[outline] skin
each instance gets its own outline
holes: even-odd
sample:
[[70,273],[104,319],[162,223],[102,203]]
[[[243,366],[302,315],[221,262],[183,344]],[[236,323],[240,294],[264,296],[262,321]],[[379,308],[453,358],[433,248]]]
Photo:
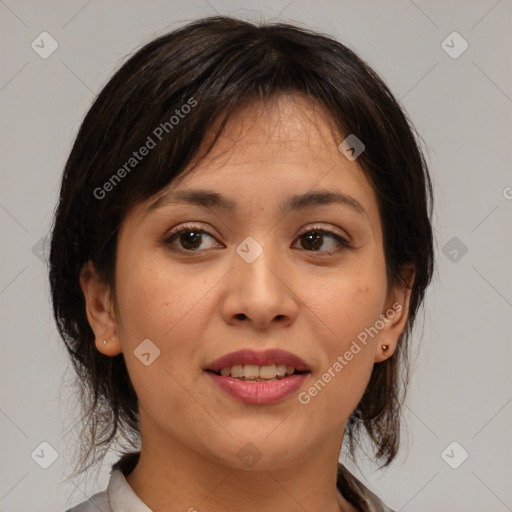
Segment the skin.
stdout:
[[[336,489],[336,470],[346,422],[362,396],[374,365],[392,354],[406,321],[410,289],[388,288],[380,219],[375,194],[357,161],[349,161],[337,148],[342,139],[332,128],[328,115],[320,106],[299,95],[282,95],[265,104],[253,104],[232,117],[212,151],[195,169],[174,182],[162,192],[200,188],[218,192],[237,202],[235,211],[172,202],[147,213],[153,198],[131,209],[119,231],[115,294],[99,279],[91,262],[85,267],[81,277],[89,321],[95,334],[97,350],[110,357],[122,352],[139,401],[141,429],[141,459],[127,480],[135,492],[154,512],[191,510],[226,511],[348,511],[355,510]],[[362,331],[373,324],[395,304],[403,307],[306,406],[300,403],[295,394],[274,405],[242,404],[220,391],[203,369],[220,356],[244,348],[262,349],[274,347],[290,351],[307,360],[313,371],[300,391],[306,390],[343,354]],[[342,192],[356,199],[365,209],[364,215],[336,203],[283,214],[279,206],[291,194],[300,194],[319,188]],[[210,232],[195,242],[196,252],[190,250],[190,235],[165,243],[171,229],[190,223]],[[150,339],[161,350],[160,356],[147,367],[132,353],[143,339]],[[250,265],[236,253],[237,246],[249,235],[263,247],[263,253]],[[346,249],[328,234],[318,240],[316,252],[301,233],[312,228],[330,229],[351,243]],[[263,456],[249,469],[236,455],[248,442],[253,444]]]

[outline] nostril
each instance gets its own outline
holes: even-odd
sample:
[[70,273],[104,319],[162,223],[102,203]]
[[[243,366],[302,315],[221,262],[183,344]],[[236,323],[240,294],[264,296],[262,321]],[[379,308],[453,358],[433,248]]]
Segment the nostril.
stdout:
[[246,315],[244,314],[238,314],[236,315],[237,319],[242,320],[246,318]]

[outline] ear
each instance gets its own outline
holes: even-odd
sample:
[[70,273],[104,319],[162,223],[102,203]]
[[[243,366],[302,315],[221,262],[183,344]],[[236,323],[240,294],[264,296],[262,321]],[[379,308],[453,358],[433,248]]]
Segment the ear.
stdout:
[[383,326],[380,332],[375,354],[375,362],[381,362],[391,357],[396,350],[399,338],[404,331],[409,313],[409,306],[411,293],[415,275],[414,267],[409,266],[403,268],[401,272],[402,278],[405,284],[399,284],[391,290],[386,301],[385,308],[380,318]]
[[97,350],[108,356],[115,356],[122,352],[122,348],[117,333],[117,325],[110,288],[98,275],[94,266],[90,260],[83,266],[80,276],[80,285],[85,298],[87,319],[95,335],[95,343]]

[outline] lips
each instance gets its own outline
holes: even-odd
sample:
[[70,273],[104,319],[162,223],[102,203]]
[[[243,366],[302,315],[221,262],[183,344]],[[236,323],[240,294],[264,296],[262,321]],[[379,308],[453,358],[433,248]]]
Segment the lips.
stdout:
[[[218,388],[231,398],[243,403],[264,405],[277,403],[288,398],[300,389],[310,377],[311,369],[308,363],[298,356],[289,352],[278,349],[269,349],[262,351],[247,349],[230,353],[212,362],[204,370]],[[258,371],[259,367],[260,377],[254,378]],[[274,378],[269,378],[272,374],[277,376]],[[262,379],[262,371],[265,375]]]
[[245,349],[230,353],[223,356],[209,364],[205,370],[215,372],[219,372],[222,368],[231,367],[237,365],[254,365],[263,366],[275,364],[279,364],[294,367],[297,372],[310,372],[311,368],[303,359],[296,355],[280,349],[269,349],[262,351],[258,351],[249,349]]
[[261,382],[252,382],[244,381],[234,378],[221,376],[211,371],[205,373],[223,393],[232,399],[246,404],[263,405],[275,404],[289,398],[297,392],[304,386],[311,373],[303,373],[288,376],[280,380]]

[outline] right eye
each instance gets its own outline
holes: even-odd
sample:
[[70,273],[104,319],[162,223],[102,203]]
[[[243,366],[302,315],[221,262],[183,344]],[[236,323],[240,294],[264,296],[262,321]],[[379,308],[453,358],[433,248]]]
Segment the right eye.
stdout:
[[[179,229],[172,232],[164,239],[164,244],[171,246],[172,249],[184,252],[197,252],[208,249],[206,248],[201,249],[204,236],[214,240],[216,239],[211,234],[197,226],[193,225],[186,225],[188,226],[183,226]],[[219,243],[217,241],[215,246],[219,247]],[[178,243],[181,247],[177,247]]]

